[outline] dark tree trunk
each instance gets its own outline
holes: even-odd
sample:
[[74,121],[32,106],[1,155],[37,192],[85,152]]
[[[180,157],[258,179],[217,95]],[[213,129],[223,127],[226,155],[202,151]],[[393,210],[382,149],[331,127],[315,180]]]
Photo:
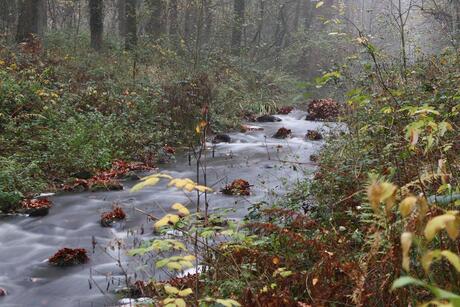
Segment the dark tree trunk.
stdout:
[[193,14],[193,4],[191,1],[187,1],[184,14],[184,36],[183,38],[187,45],[188,45],[191,40],[192,40],[193,28],[193,19],[194,21]]
[[311,29],[310,28],[312,23],[313,15],[313,5],[311,1],[312,0],[305,0],[304,17],[304,24],[305,30]]
[[126,34],[126,0],[118,0],[117,3],[118,26],[118,32],[120,37],[125,38]]
[[210,39],[212,35],[213,17],[213,12],[211,6],[211,0],[204,0],[203,6],[204,14],[204,25],[203,38],[202,40],[204,44],[209,44]]
[[43,0],[19,0],[19,13],[17,30],[16,37],[16,42],[22,42],[28,39],[32,35],[40,35],[40,31],[42,19],[40,17],[42,13],[41,12],[43,9]]
[[165,4],[164,0],[147,0],[148,16],[148,21],[146,27],[147,33],[151,35],[155,39],[160,38],[165,32],[165,24],[164,20]]
[[136,0],[126,0],[126,28],[125,49],[128,50],[133,50],[137,45],[138,38],[137,35],[137,23]]
[[233,22],[232,37],[231,44],[232,54],[239,55],[240,53],[242,39],[245,10],[245,0],[234,0],[234,11]]
[[171,42],[174,47],[177,47],[179,42],[179,37],[178,28],[179,30],[178,23],[178,0],[170,0],[169,5],[169,37]]
[[16,23],[17,12],[16,1],[6,0],[0,0],[0,31],[9,35],[11,35]]
[[103,35],[103,4],[102,0],[89,0],[90,23],[91,41],[91,47],[98,51],[102,49]]

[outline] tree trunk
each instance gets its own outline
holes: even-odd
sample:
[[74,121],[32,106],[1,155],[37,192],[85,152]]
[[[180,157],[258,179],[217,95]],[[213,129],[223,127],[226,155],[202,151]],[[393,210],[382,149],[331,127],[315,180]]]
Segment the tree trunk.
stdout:
[[179,41],[178,28],[179,30],[178,23],[178,0],[170,0],[169,5],[169,38],[173,46],[177,48],[178,46]]
[[118,31],[119,35],[121,38],[125,38],[126,34],[126,0],[118,0],[117,3],[118,26]]
[[136,0],[126,0],[126,28],[125,49],[128,50],[133,50],[137,45],[138,38],[137,35],[137,23]]
[[204,20],[204,25],[203,38],[202,40],[204,44],[209,44],[210,39],[212,35],[213,17],[213,12],[211,6],[211,0],[203,0]]
[[90,23],[91,41],[91,47],[98,51],[102,49],[103,35],[103,4],[102,0],[89,0]]
[[313,17],[313,5],[311,1],[312,0],[305,0],[305,6],[304,11],[305,15],[304,16],[304,24],[305,30],[309,30],[311,26]]
[[31,37],[31,35],[40,35],[40,21],[42,20],[40,17],[42,13],[40,13],[43,9],[43,0],[19,0],[19,13],[17,31],[16,36],[16,40],[18,43],[26,40]]
[[15,27],[16,21],[17,12],[16,1],[6,0],[0,0],[0,31],[5,33],[9,35],[12,34],[13,28]]
[[194,13],[193,10],[193,2],[189,1],[187,1],[184,14],[184,36],[183,38],[187,45],[188,46],[190,42],[191,41],[192,41]]
[[164,0],[147,0],[148,17],[148,21],[146,27],[146,32],[151,35],[155,39],[160,38],[165,32],[165,25],[164,18],[165,4]]
[[240,53],[242,37],[245,11],[245,0],[234,0],[234,8],[233,25],[232,34],[231,47],[233,55],[239,55]]

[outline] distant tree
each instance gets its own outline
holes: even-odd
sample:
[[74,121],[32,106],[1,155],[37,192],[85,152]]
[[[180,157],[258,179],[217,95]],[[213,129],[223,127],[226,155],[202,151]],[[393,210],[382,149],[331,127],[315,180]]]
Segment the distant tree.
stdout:
[[146,0],[147,7],[148,11],[148,19],[147,23],[146,28],[147,33],[151,35],[155,39],[160,38],[165,32],[165,19],[164,21],[165,4],[164,0]]
[[178,23],[178,0],[170,0],[169,3],[169,38],[173,46],[177,47],[179,42],[179,37],[178,28],[179,30]]
[[126,0],[126,27],[125,48],[126,50],[130,50],[134,49],[137,45],[138,38],[137,35],[137,11],[136,7],[137,5],[137,1],[135,0]]
[[124,38],[126,34],[126,0],[117,0],[117,7],[118,27],[118,32],[120,37]]
[[16,1],[4,0],[0,0],[0,31],[9,35],[14,28],[15,26],[16,21],[17,13]]
[[46,23],[46,9],[46,5],[45,0],[19,0],[18,7],[19,11],[18,22],[16,37],[16,42],[21,42],[25,40],[31,36],[29,35],[43,35],[44,30],[44,26]]
[[232,54],[239,55],[240,53],[242,39],[244,19],[245,15],[245,0],[234,0],[233,19],[233,24],[232,35],[231,46]]
[[103,0],[89,0],[90,23],[91,41],[91,47],[98,51],[102,49],[103,35]]

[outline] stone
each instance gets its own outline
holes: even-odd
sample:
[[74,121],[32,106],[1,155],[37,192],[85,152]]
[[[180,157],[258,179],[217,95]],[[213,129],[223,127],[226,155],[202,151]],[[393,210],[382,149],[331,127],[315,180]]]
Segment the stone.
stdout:
[[49,263],[56,266],[69,266],[83,264],[89,261],[89,256],[88,258],[86,249],[80,248],[75,249],[67,248],[61,248],[56,254],[49,258]]
[[213,138],[212,142],[213,144],[222,143],[230,143],[231,141],[231,137],[229,135],[225,134],[218,134]]
[[323,138],[322,134],[319,132],[315,130],[308,130],[306,134],[306,138],[309,140],[314,141],[322,140]]
[[287,128],[281,127],[273,136],[274,138],[281,139],[285,139],[291,136],[292,135],[292,131],[289,129],[285,129]]
[[307,108],[308,114],[305,120],[317,121],[332,120],[336,120],[340,112],[340,107],[339,103],[329,98],[327,99],[322,99],[314,100],[310,102]]
[[282,120],[278,117],[271,115],[264,115],[259,117],[255,120],[258,122],[281,122]]

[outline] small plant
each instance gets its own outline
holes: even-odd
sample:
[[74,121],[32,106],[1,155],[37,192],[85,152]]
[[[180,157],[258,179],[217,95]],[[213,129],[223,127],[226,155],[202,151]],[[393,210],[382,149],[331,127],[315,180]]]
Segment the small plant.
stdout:
[[250,194],[250,190],[251,186],[248,181],[247,181],[243,179],[236,179],[230,184],[226,186],[222,189],[222,193],[226,195],[232,195],[249,196]]
[[100,222],[103,227],[109,227],[113,225],[114,223],[125,219],[126,218],[126,214],[122,208],[118,206],[115,206],[112,211],[102,213]]
[[83,264],[89,261],[86,250],[82,248],[73,249],[69,248],[64,248],[59,250],[56,254],[49,258],[49,263],[53,265],[62,267]]
[[275,138],[280,139],[284,139],[288,138],[292,135],[292,131],[289,129],[282,127],[272,136]]

